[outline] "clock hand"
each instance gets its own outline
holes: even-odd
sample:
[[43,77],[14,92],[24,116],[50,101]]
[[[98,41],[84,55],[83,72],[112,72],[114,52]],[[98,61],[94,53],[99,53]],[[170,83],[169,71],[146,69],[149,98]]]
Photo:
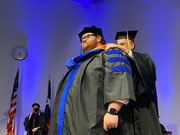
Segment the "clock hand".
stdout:
[[19,56],[20,55],[21,57],[21,53],[18,53],[17,56]]
[[16,56],[19,56],[20,59],[22,59],[21,52],[18,52],[20,53]]

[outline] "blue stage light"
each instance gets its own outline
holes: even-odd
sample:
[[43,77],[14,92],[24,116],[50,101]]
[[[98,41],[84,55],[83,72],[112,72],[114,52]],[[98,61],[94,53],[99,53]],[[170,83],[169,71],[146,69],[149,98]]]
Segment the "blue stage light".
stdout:
[[71,0],[76,2],[87,3],[94,2],[94,0]]

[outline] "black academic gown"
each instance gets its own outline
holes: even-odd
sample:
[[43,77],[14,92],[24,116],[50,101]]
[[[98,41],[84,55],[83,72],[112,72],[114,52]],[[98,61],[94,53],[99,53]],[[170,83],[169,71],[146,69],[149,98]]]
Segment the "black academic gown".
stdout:
[[[27,135],[46,135],[48,131],[45,121],[45,114],[41,112],[40,115],[39,115],[35,117],[34,114],[32,115],[30,120],[29,121],[29,116],[26,117],[24,123],[25,130],[27,131]],[[39,125],[40,129],[38,129],[38,131],[34,134],[31,132],[34,127],[38,127]]]
[[134,134],[137,135],[162,135],[159,120],[158,109],[157,102],[156,83],[155,85],[156,79],[156,74],[155,65],[151,58],[146,54],[142,54],[137,52],[133,52],[134,59],[133,60],[129,58],[129,60],[131,64],[133,72],[134,88],[136,98],[136,102],[131,102],[130,105],[133,106],[133,110],[134,128]]
[[[106,52],[104,51],[100,53],[94,55],[84,60],[83,61],[73,81],[68,94],[66,104],[64,115],[63,135],[107,135],[105,134],[114,135],[125,135],[121,133],[123,132],[121,125],[122,121],[120,118],[119,122],[120,124],[118,128],[109,132],[105,132],[103,128],[103,117],[107,111],[107,106],[110,101],[125,99],[130,99],[135,100],[132,77],[128,72],[124,71],[120,72],[119,70],[115,71],[116,67],[123,66],[130,70],[130,67],[126,63],[119,61],[115,62],[116,58],[122,58],[126,59],[125,57],[117,53],[118,49],[114,52],[110,50]],[[59,104],[62,93],[66,84],[67,79],[69,71],[62,80],[59,85],[57,91],[55,99],[52,113],[51,117],[49,133],[51,135],[58,135],[58,121],[57,123],[58,118]],[[128,113],[125,115],[129,115]]]

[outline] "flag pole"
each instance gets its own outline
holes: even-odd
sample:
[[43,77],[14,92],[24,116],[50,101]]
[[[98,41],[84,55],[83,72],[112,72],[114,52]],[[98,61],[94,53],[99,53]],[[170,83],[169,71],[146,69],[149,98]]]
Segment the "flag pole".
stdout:
[[51,77],[49,74],[48,85],[48,89],[46,101],[45,112],[45,119],[46,125],[49,129],[50,124],[51,110],[51,84],[50,77]]

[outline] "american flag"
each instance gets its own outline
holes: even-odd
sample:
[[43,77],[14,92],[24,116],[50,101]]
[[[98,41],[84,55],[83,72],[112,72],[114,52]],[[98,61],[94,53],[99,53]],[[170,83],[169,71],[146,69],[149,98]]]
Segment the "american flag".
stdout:
[[16,113],[16,106],[17,94],[18,86],[19,74],[19,70],[18,68],[14,82],[13,90],[10,102],[10,107],[8,113],[8,120],[6,128],[6,135],[14,135],[15,133],[15,126],[14,117]]
[[46,102],[45,111],[46,125],[49,129],[50,122],[51,112],[51,106],[50,108],[51,104],[51,82],[49,78],[48,83],[48,90]]

